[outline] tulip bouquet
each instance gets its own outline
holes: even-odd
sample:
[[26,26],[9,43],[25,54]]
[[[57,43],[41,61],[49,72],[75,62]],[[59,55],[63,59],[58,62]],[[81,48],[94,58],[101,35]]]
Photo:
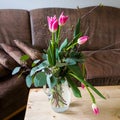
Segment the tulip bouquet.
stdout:
[[[65,24],[68,19],[68,16],[65,16],[62,12],[59,18],[59,20],[57,20],[56,16],[52,17],[47,17],[49,29],[52,34],[52,39],[50,42],[49,47],[47,51],[47,59],[46,59],[51,69],[49,69],[52,74],[52,78],[54,76],[55,78],[58,77],[62,78],[62,80],[67,80],[72,90],[74,95],[77,97],[81,97],[81,95],[80,91],[77,87],[72,78],[74,78],[80,82],[81,82],[81,86],[82,88],[86,88],[91,97],[92,103],[92,108],[95,114],[97,114],[99,113],[99,109],[97,108],[95,99],[92,93],[89,88],[90,88],[101,97],[104,98],[104,96],[95,88],[85,80],[85,72],[84,59],[85,59],[81,52],[78,50],[79,46],[84,44],[84,43],[88,41],[89,37],[87,36],[82,36],[82,34],[79,28],[80,28],[80,20],[78,20],[78,22],[76,25],[76,26],[74,33],[73,38],[69,43],[67,39],[64,40],[60,46],[60,31],[61,29]],[[55,84],[53,83],[55,82],[51,83],[51,84]],[[49,83],[48,86],[50,86]],[[54,85],[52,85],[53,88]]]
[[60,92],[56,92],[56,85],[63,83],[67,80],[68,84],[73,92],[74,96],[79,97],[81,97],[81,93],[79,88],[77,86],[74,81],[74,79],[78,80],[81,84],[81,87],[86,89],[88,92],[92,101],[92,108],[95,114],[97,114],[99,113],[99,109],[97,108],[95,98],[91,91],[92,90],[101,97],[104,98],[105,98],[98,90],[85,80],[86,73],[85,71],[84,60],[85,58],[81,52],[81,51],[78,50],[78,48],[89,40],[89,37],[85,35],[86,36],[82,35],[82,34],[79,28],[80,28],[80,18],[78,21],[75,28],[73,36],[73,39],[68,41],[67,37],[63,42],[61,42],[60,35],[62,27],[64,26],[69,18],[68,16],[65,16],[63,12],[62,12],[58,20],[56,17],[57,16],[51,17],[47,17],[49,31],[51,32],[52,36],[51,40],[49,41],[49,45],[47,50],[44,51],[42,60],[38,60],[34,61],[34,66],[33,64],[32,68],[26,78],[26,82],[28,87],[30,87],[32,83],[33,83],[35,87],[39,87],[47,85],[54,95],[51,97],[54,97],[61,100],[61,102],[58,102],[52,99],[51,102],[56,104],[57,107],[66,104],[64,99],[60,96]]

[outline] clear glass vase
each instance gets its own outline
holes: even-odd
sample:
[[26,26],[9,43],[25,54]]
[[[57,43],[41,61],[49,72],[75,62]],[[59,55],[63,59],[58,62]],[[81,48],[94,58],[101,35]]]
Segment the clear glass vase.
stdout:
[[44,86],[44,90],[46,94],[47,92],[48,97],[49,100],[52,108],[55,112],[66,112],[64,111],[68,110],[71,100],[70,88],[69,87],[67,81],[63,82],[65,83],[60,83],[56,85],[51,89],[48,90],[48,93],[45,88]]

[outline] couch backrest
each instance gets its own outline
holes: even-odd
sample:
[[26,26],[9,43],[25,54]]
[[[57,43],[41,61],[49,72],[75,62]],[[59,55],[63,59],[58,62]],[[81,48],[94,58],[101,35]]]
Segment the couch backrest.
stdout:
[[[84,18],[82,24],[82,29],[84,30],[88,28],[86,27],[89,27],[88,34],[90,37],[90,39],[87,45],[86,46],[87,49],[90,50],[108,49],[116,48],[120,48],[120,38],[119,40],[120,34],[120,22],[119,24],[120,18],[120,9],[111,7],[107,7],[106,6],[102,7],[99,7],[92,12],[89,16]],[[80,11],[82,11],[82,15],[91,10],[91,7],[87,8],[84,8]]]
[[[58,8],[50,8],[36,9],[32,10],[29,12],[26,10],[21,10],[11,9],[13,10],[8,9],[0,10],[0,43],[5,43],[14,45],[13,41],[15,38],[28,43],[32,43],[36,48],[41,49],[47,48],[48,43],[51,38],[51,34],[48,29],[47,20],[47,16],[51,16],[55,15],[59,16],[62,11],[64,11],[64,14],[69,16],[69,19],[67,23],[63,28],[61,34],[61,40],[63,40],[67,37],[70,41],[71,40],[73,35],[73,30],[78,19],[79,18],[82,18],[81,21],[81,28],[82,32],[90,37],[90,39],[87,44],[83,47],[80,49],[87,50],[96,50],[103,49],[120,48],[120,41],[119,37],[120,31],[120,23],[119,25],[120,17],[120,9],[118,8],[109,7],[103,6],[105,7],[99,7],[96,9],[91,13],[85,17],[83,18],[82,17],[92,9],[94,7],[90,7],[78,9]],[[89,31],[86,33],[87,29]]]
[[69,15],[69,20],[65,26],[63,27],[61,35],[61,39],[64,40],[67,36],[67,38],[71,38],[73,32],[72,30],[74,23],[76,23],[78,19],[78,18],[74,16],[79,16],[78,14],[80,13],[75,9],[76,10],[72,9],[58,8],[42,8],[44,9],[39,9],[31,10],[30,13],[31,19],[32,29],[33,43],[36,47],[40,47],[41,49],[46,48],[47,48],[48,43],[51,38],[51,34],[49,30],[48,31],[47,16],[52,16],[56,15],[57,17],[58,18],[61,12],[64,11],[65,15]]
[[[70,39],[71,41],[73,33],[73,29],[78,19],[78,18],[82,18],[81,21],[81,29],[83,32],[83,34],[89,35],[90,39],[86,45],[82,48],[80,49],[87,50],[94,50],[103,49],[120,48],[120,41],[119,37],[120,31],[120,23],[119,25],[120,19],[120,9],[111,7],[107,7],[105,6],[103,7],[99,7],[96,9],[91,13],[85,17],[83,18],[84,15],[90,11],[93,7],[89,7],[80,9],[74,9],[56,8],[48,8],[31,10],[30,12],[32,28],[33,46],[34,45],[40,49],[47,48],[48,42],[51,38],[51,34],[48,29],[47,22],[47,16],[52,16],[57,15],[57,17],[59,16],[62,11],[64,11],[64,14],[69,16],[69,19],[67,23],[63,28],[61,35],[62,36],[61,38],[63,41],[66,37]],[[89,31],[86,33],[87,29]]]
[[14,45],[14,44],[13,40],[16,39],[20,39],[18,40],[24,41],[28,43],[31,43],[31,32],[30,21],[29,12],[25,10],[8,9],[7,9],[3,9],[5,10],[0,10],[0,43],[5,43]]

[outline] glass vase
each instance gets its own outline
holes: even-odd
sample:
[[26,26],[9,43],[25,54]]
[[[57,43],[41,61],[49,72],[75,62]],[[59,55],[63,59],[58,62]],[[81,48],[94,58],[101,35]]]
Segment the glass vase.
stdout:
[[68,82],[66,81],[62,83],[60,83],[56,85],[51,89],[47,90],[49,91],[47,93],[45,89],[44,87],[45,94],[46,92],[48,96],[49,102],[50,100],[51,108],[54,110],[52,111],[59,112],[66,112],[64,111],[68,110],[70,104],[71,98],[70,89],[68,85]]

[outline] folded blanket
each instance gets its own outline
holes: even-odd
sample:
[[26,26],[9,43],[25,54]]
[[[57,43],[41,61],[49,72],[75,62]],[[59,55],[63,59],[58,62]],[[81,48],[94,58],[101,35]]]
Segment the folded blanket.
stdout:
[[120,49],[109,49],[111,50],[106,50],[90,51],[83,51],[83,53],[86,57],[85,65],[87,74],[87,79],[99,78],[112,77],[119,77],[120,75]]

